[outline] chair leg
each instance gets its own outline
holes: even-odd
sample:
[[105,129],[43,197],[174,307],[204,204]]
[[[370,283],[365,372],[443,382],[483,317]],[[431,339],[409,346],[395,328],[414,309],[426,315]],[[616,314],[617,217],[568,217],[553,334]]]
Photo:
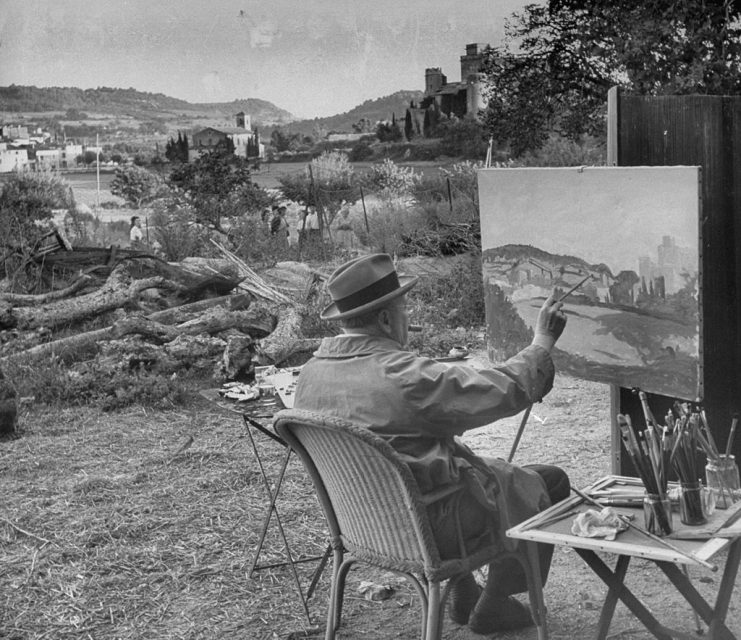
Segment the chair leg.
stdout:
[[527,541],[520,541],[520,543],[525,545],[525,554],[520,554],[518,558],[525,568],[530,604],[537,631],[538,640],[548,640],[548,634],[545,603],[544,603],[542,578],[540,570],[540,560],[538,550],[538,543]]
[[341,614],[341,609],[342,593],[344,589],[344,583],[341,583],[340,577],[340,573],[343,566],[343,553],[341,549],[334,549],[333,556],[332,573],[329,600],[326,621],[326,627],[325,640],[334,640]]
[[441,590],[439,582],[427,582],[427,599],[426,622],[424,630],[424,640],[440,640],[442,631],[442,627],[441,620],[442,616],[441,605]]
[[343,555],[341,551],[335,551],[335,559],[329,607],[327,615],[327,627],[325,636],[325,640],[334,640],[336,632],[341,623],[345,584],[347,575],[350,569],[355,562],[353,558],[343,560]]

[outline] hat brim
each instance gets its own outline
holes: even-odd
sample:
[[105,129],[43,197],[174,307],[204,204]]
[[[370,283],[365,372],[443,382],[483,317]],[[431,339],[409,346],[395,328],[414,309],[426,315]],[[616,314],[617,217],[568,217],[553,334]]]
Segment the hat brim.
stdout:
[[393,291],[373,301],[341,313],[335,303],[328,305],[320,315],[321,319],[326,320],[339,320],[360,315],[367,312],[384,305],[387,302],[405,293],[413,287],[420,279],[416,276],[399,276],[399,280],[400,286]]

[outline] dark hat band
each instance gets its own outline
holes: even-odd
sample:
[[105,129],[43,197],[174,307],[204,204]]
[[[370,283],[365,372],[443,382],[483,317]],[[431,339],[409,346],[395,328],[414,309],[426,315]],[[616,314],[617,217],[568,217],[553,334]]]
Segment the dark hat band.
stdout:
[[341,314],[374,301],[398,289],[400,285],[396,271],[392,271],[391,273],[370,285],[357,291],[350,295],[334,301],[337,308]]

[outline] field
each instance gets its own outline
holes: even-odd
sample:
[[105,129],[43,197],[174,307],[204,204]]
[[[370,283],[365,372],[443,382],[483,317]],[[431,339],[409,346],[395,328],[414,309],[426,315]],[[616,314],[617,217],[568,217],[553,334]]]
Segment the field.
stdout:
[[[4,498],[0,518],[0,637],[14,640],[251,639],[319,637],[328,589],[327,571],[308,607],[318,625],[307,623],[288,572],[279,568],[247,575],[265,507],[264,487],[242,421],[194,395],[192,404],[159,413],[137,408],[107,414],[93,408],[50,409],[24,404],[20,439],[0,442],[0,489]],[[560,375],[552,393],[535,406],[516,457],[516,462],[551,462],[565,467],[578,487],[610,472],[608,387]],[[350,573],[342,640],[418,638],[419,603],[412,589],[399,579],[360,568]],[[594,636],[605,589],[574,553],[558,550],[545,593],[551,638],[585,640]],[[299,463],[290,466],[279,505],[293,549],[304,557],[322,552],[326,545],[323,518]],[[692,630],[694,622],[686,607],[647,562],[632,563],[628,583],[659,618]],[[466,442],[482,453],[507,456],[520,416],[466,434]],[[652,636],[619,604],[609,638],[642,639]],[[396,590],[390,599],[380,602],[367,600],[357,591],[362,581],[389,584]],[[721,577],[707,571],[692,570],[693,582],[702,593],[714,592]],[[274,478],[283,452],[268,441],[258,443]],[[276,529],[270,529],[264,562],[280,560],[282,551]],[[473,640],[480,637],[448,621],[445,626],[444,640]],[[735,634],[741,633],[741,595],[734,593],[728,618]],[[536,637],[531,629],[497,637],[520,640]],[[299,565],[305,588],[315,564]]]

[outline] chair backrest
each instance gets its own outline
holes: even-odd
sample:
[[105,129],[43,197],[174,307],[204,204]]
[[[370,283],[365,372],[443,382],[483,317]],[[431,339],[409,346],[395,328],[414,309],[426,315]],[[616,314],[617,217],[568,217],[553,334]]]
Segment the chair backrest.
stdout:
[[287,441],[302,460],[313,482],[328,521],[332,538],[358,559],[391,570],[434,574],[440,563],[439,555],[419,489],[411,471],[389,444],[369,430],[338,418],[298,409],[287,409],[276,414],[274,425],[276,432]]

